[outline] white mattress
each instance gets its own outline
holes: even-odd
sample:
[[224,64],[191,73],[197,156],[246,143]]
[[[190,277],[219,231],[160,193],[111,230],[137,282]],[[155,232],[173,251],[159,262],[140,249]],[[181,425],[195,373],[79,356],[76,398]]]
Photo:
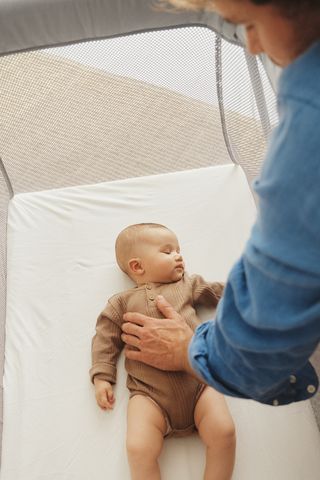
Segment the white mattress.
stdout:
[[[176,232],[180,240],[189,273],[200,273],[208,279],[225,279],[233,262],[240,254],[255,216],[255,206],[241,167],[222,166],[100,184],[18,195],[11,201],[8,222],[8,295],[6,341],[3,451],[1,480],[125,480],[129,478],[124,442],[125,434],[127,394],[122,360],[116,394],[116,406],[113,412],[103,412],[96,405],[93,388],[89,381],[90,349],[96,318],[110,295],[129,286],[131,282],[119,271],[114,258],[114,240],[119,231],[128,224],[145,221],[164,223]],[[254,402],[228,398],[228,402],[236,423],[238,439],[236,466],[233,479],[241,480],[315,480],[319,478],[320,464],[320,447],[319,434],[309,401],[285,407],[266,407]],[[204,461],[204,450],[196,434],[188,438],[166,440],[160,461],[164,480],[201,480]]]

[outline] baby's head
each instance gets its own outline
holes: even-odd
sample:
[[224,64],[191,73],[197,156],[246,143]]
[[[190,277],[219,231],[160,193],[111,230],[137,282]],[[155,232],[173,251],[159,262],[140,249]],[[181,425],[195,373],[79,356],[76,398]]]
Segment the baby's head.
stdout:
[[153,223],[142,223],[128,226],[120,232],[116,240],[115,249],[117,262],[120,268],[133,280],[138,284],[150,282],[159,283],[169,283],[178,281],[183,277],[184,271],[184,263],[180,251],[178,240],[175,234],[165,226]]

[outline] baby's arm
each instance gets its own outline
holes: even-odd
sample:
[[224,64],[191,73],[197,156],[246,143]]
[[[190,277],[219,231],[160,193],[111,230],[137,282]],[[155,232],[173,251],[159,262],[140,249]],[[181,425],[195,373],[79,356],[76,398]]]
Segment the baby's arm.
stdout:
[[224,287],[224,283],[220,282],[208,282],[203,279],[200,275],[191,275],[190,279],[192,286],[192,292],[193,300],[195,305],[203,305],[209,307],[216,307],[219,301],[223,294]]
[[122,315],[121,311],[116,308],[116,304],[109,302],[106,307],[97,320],[96,329],[96,334],[92,341],[92,366],[90,370],[90,375],[92,383],[94,383],[97,402],[100,407],[104,409],[108,409],[113,408],[114,400],[113,389],[112,385],[116,382],[116,364],[121,351],[124,345],[121,339],[121,333]]

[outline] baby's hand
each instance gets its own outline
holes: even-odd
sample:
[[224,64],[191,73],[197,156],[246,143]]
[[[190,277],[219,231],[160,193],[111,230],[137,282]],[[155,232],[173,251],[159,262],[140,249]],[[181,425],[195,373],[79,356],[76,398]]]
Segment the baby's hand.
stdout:
[[96,400],[101,409],[105,410],[112,409],[113,409],[114,404],[115,400],[113,392],[112,385],[108,382],[107,381],[96,378],[94,380]]

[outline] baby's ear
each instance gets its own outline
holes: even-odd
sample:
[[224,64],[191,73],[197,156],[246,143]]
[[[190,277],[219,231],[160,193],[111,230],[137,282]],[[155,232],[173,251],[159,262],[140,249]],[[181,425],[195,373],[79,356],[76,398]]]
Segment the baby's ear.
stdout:
[[144,268],[143,270],[141,259],[139,258],[133,258],[129,260],[128,264],[130,273],[134,274],[135,275],[142,275],[144,272]]

